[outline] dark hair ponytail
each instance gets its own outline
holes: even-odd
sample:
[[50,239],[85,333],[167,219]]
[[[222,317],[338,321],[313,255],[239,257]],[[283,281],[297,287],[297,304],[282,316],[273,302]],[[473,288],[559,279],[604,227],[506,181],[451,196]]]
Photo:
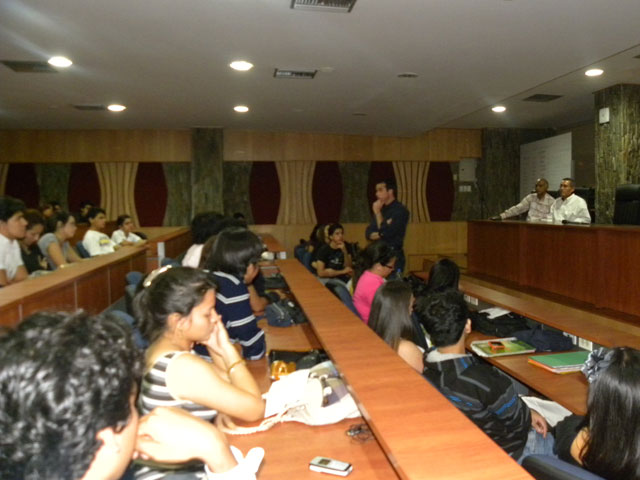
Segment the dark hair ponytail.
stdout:
[[217,286],[214,279],[205,271],[188,267],[175,267],[165,271],[152,280],[151,284],[138,293],[134,299],[133,304],[134,315],[141,331],[149,342],[153,342],[163,333],[166,328],[169,315],[176,312],[182,316],[188,315],[192,309],[201,303],[208,290],[215,290]]
[[396,251],[392,247],[382,240],[378,240],[371,243],[363,250],[359,254],[356,258],[354,264],[354,276],[353,285],[356,286],[360,277],[365,271],[370,269],[377,263],[384,265],[388,265],[397,255]]

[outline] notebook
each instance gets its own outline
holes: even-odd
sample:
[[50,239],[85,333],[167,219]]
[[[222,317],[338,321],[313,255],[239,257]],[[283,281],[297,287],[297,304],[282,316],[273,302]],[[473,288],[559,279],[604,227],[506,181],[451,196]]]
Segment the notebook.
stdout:
[[570,352],[547,355],[538,355],[529,357],[528,362],[534,365],[552,372],[560,374],[565,373],[570,373],[580,371],[584,363],[588,359],[589,352],[585,351],[573,351],[575,352]]

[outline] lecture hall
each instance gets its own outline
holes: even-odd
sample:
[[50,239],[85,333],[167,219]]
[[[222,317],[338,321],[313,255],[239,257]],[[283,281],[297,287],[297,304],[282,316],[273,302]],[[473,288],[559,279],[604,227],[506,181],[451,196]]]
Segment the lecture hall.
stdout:
[[[640,478],[640,424],[633,415],[618,434],[623,449],[595,441],[616,414],[596,419],[603,384],[627,381],[640,346],[640,70],[640,7],[627,0],[508,0],[427,2],[423,0],[229,0],[177,2],[151,0],[99,2],[8,0],[0,4],[0,386],[2,412],[25,402],[24,392],[7,392],[38,353],[20,343],[42,331],[53,337],[130,322],[132,350],[91,357],[95,366],[132,359],[113,384],[129,385],[120,420],[98,425],[84,463],[50,460],[64,457],[64,439],[42,441],[60,450],[25,460],[19,450],[46,451],[26,430],[0,446],[0,478],[314,479],[344,461],[349,469],[328,472],[357,479],[588,479]],[[238,404],[264,408],[260,395],[273,385],[273,352],[311,352],[327,355],[358,415],[321,426],[289,420],[251,434],[237,434],[260,423],[248,409],[237,415]],[[215,336],[191,339],[228,399],[211,401],[215,424],[161,405],[155,415],[129,401],[134,392],[144,398],[150,358],[197,327],[196,312],[207,303]],[[516,391],[529,434],[513,449],[491,435],[493,418],[481,420],[425,372],[433,351],[447,358],[468,358]],[[422,376],[373,322],[364,323],[353,303],[360,274],[385,270],[371,307],[372,315],[388,286],[408,292],[402,317],[421,338]],[[559,375],[529,361],[554,350],[536,346],[536,354],[478,357],[470,343],[494,341],[512,334],[479,328],[476,318],[489,318],[496,311],[524,324],[529,339],[556,342],[588,358],[582,371]],[[193,306],[165,311],[162,333],[154,333],[141,309],[166,277],[200,276],[209,265],[214,271]],[[472,323],[459,329],[463,354],[452,354],[429,329],[435,301],[451,302],[461,297]],[[393,203],[404,205],[410,216],[397,252],[406,262],[394,273],[398,255],[363,266],[368,250],[396,225],[384,208]],[[267,305],[292,303],[307,321],[282,328],[267,315]],[[442,261],[456,265],[456,288],[440,296],[428,287]],[[247,318],[227,322],[227,279],[246,295]],[[231,235],[241,257],[258,238],[262,251],[225,270],[224,238]],[[326,277],[320,249],[339,251],[348,283]],[[267,347],[252,356],[234,328],[249,321]],[[534,434],[554,439],[554,453],[525,457]],[[520,396],[554,404],[565,416],[552,422]],[[77,363],[90,351],[67,340],[60,356]],[[196,354],[176,354],[176,364],[205,369]],[[128,458],[107,460],[112,440]],[[560,433],[569,418],[576,419],[569,441]],[[3,432],[22,419],[0,415]],[[131,430],[135,438],[122,449],[117,440]],[[204,450],[195,432],[216,440]],[[83,375],[86,388],[96,388],[96,375]],[[141,385],[138,369],[143,354],[147,360]],[[155,424],[173,425],[173,438]],[[182,262],[195,251],[195,264]],[[52,367],[41,357],[43,371]]]

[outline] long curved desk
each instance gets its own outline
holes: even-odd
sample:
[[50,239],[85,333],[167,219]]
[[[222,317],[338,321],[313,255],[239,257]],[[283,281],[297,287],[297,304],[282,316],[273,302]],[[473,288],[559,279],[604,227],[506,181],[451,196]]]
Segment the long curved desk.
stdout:
[[[442,478],[463,480],[492,478],[511,479],[531,479],[527,473],[420,375],[410,367],[370,329],[354,315],[296,260],[282,260],[276,262],[295,298],[302,308],[318,341],[328,353],[344,377],[376,439],[398,477],[403,479]],[[354,462],[354,476],[359,466]],[[337,457],[350,462],[351,458]]]

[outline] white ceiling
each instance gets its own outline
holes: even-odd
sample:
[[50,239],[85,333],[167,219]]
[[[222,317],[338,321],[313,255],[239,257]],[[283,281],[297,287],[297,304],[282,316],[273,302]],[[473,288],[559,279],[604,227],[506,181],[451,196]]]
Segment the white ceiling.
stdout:
[[[593,91],[620,83],[640,83],[640,33],[640,0],[358,0],[351,14],[290,10],[288,0],[4,0],[0,4],[0,60],[45,60],[53,55],[66,55],[75,65],[56,74],[19,74],[0,64],[0,128],[155,128],[223,127],[228,128],[412,136],[436,127],[561,127],[588,121],[593,117]],[[280,80],[273,78],[274,67],[320,70],[314,80]],[[121,103],[129,107],[122,113],[76,111],[71,104],[98,104]],[[565,97],[548,104],[526,103],[519,100],[534,93],[561,94]],[[233,59],[246,59],[256,65],[250,72],[238,73],[227,67]],[[605,74],[597,79],[583,76],[584,69],[593,66],[604,68]],[[507,106],[507,112],[500,117],[488,109],[497,102]],[[252,109],[248,114],[236,114],[231,107],[244,103]],[[417,72],[418,79],[397,79],[400,72]]]

